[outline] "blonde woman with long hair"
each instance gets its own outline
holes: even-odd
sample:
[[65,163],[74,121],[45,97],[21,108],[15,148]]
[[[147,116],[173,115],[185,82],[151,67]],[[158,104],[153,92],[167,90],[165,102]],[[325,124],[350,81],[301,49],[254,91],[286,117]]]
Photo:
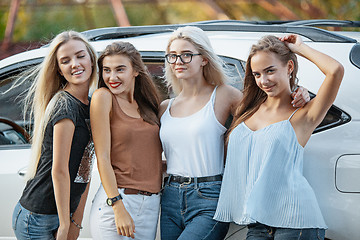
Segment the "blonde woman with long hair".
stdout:
[[22,195],[14,210],[13,219],[13,227],[17,239],[55,239],[74,239],[78,237],[89,186],[92,162],[93,151],[89,120],[89,88],[97,84],[96,53],[85,38],[79,33],[72,31],[66,31],[57,35],[50,44],[49,51],[42,64],[28,76],[35,77],[34,81],[26,96],[25,107],[25,112],[29,111],[34,123],[32,141],[32,153],[26,176],[27,182]]
[[[169,39],[166,51],[165,77],[168,83],[174,90],[176,97],[161,103],[160,108],[161,123],[160,136],[167,162],[167,172],[170,176],[165,178],[161,204],[161,237],[166,240],[179,239],[223,239],[227,233],[228,224],[215,221],[213,218],[216,208],[220,190],[224,165],[224,135],[226,131],[225,123],[229,116],[235,112],[236,107],[243,97],[240,91],[226,84],[228,75],[223,62],[215,53],[205,32],[196,27],[187,26],[176,30]],[[302,89],[297,94],[297,101],[292,104],[304,105],[307,92]]]

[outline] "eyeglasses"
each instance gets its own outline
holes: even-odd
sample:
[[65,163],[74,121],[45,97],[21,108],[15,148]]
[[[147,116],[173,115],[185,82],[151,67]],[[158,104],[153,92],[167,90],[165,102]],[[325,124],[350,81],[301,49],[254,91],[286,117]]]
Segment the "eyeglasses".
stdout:
[[178,57],[179,57],[182,62],[186,64],[191,62],[192,61],[192,57],[195,56],[201,55],[200,53],[196,54],[188,53],[183,53],[178,55],[174,54],[166,54],[165,57],[167,62],[171,64],[173,64],[177,61]]

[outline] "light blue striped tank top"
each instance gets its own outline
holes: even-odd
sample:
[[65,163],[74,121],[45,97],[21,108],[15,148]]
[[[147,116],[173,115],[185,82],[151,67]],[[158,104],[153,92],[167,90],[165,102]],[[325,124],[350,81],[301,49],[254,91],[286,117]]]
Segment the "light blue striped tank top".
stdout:
[[214,219],[225,222],[233,222],[242,225],[258,222],[272,227],[293,228],[316,228],[327,229],[326,225],[322,215],[313,190],[303,175],[303,156],[304,148],[299,144],[294,130],[290,122],[291,118],[296,111],[288,119],[270,125],[256,131],[249,129],[243,121],[231,133],[229,139],[225,169],[220,196]]

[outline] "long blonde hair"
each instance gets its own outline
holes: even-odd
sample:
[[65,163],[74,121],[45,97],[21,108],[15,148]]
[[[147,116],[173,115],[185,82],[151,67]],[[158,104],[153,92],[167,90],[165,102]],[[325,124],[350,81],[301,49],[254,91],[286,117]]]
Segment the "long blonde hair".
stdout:
[[[166,53],[169,53],[171,44],[175,40],[180,39],[185,40],[189,42],[194,45],[201,55],[209,61],[203,68],[203,74],[206,81],[211,84],[217,86],[226,83],[230,75],[226,69],[224,61],[219,57],[217,56],[212,47],[209,39],[203,30],[197,27],[191,26],[184,26],[186,27],[181,27],[174,31],[172,35],[170,36],[166,50]],[[182,90],[182,83],[175,75],[171,69],[170,64],[165,61],[165,79],[169,87],[170,85],[177,96]]]
[[266,93],[257,86],[251,67],[251,60],[254,55],[259,52],[271,52],[276,54],[278,58],[284,65],[291,61],[294,63],[294,68],[291,74],[289,79],[291,90],[293,91],[297,85],[297,79],[298,63],[297,59],[296,54],[291,51],[285,44],[276,37],[271,35],[268,35],[261,38],[258,43],[253,45],[251,49],[247,60],[245,74],[243,95],[243,99],[236,109],[233,120],[228,132],[228,137],[232,130],[242,122],[250,117],[258,110],[260,106],[267,98]]
[[26,116],[33,120],[33,127],[31,143],[32,143],[32,149],[30,161],[25,177],[26,180],[33,178],[35,175],[39,161],[43,142],[45,129],[53,114],[55,103],[65,94],[61,94],[67,83],[66,79],[59,73],[59,68],[57,60],[57,51],[59,47],[71,40],[75,40],[82,41],[85,45],[93,64],[93,69],[90,78],[90,88],[95,88],[97,84],[97,75],[96,64],[97,56],[96,52],[84,36],[77,32],[73,31],[66,31],[57,35],[51,42],[49,46],[49,51],[40,65],[30,70],[30,71],[25,78],[23,77],[21,81],[22,82],[34,79],[24,99],[24,114],[30,114]]

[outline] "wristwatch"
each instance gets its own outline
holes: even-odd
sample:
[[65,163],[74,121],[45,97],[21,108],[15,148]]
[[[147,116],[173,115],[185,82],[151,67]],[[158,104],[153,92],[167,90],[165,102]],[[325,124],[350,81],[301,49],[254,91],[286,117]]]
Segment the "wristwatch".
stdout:
[[120,193],[118,196],[111,198],[107,198],[106,203],[108,204],[106,205],[113,206],[115,202],[123,198],[121,197]]

